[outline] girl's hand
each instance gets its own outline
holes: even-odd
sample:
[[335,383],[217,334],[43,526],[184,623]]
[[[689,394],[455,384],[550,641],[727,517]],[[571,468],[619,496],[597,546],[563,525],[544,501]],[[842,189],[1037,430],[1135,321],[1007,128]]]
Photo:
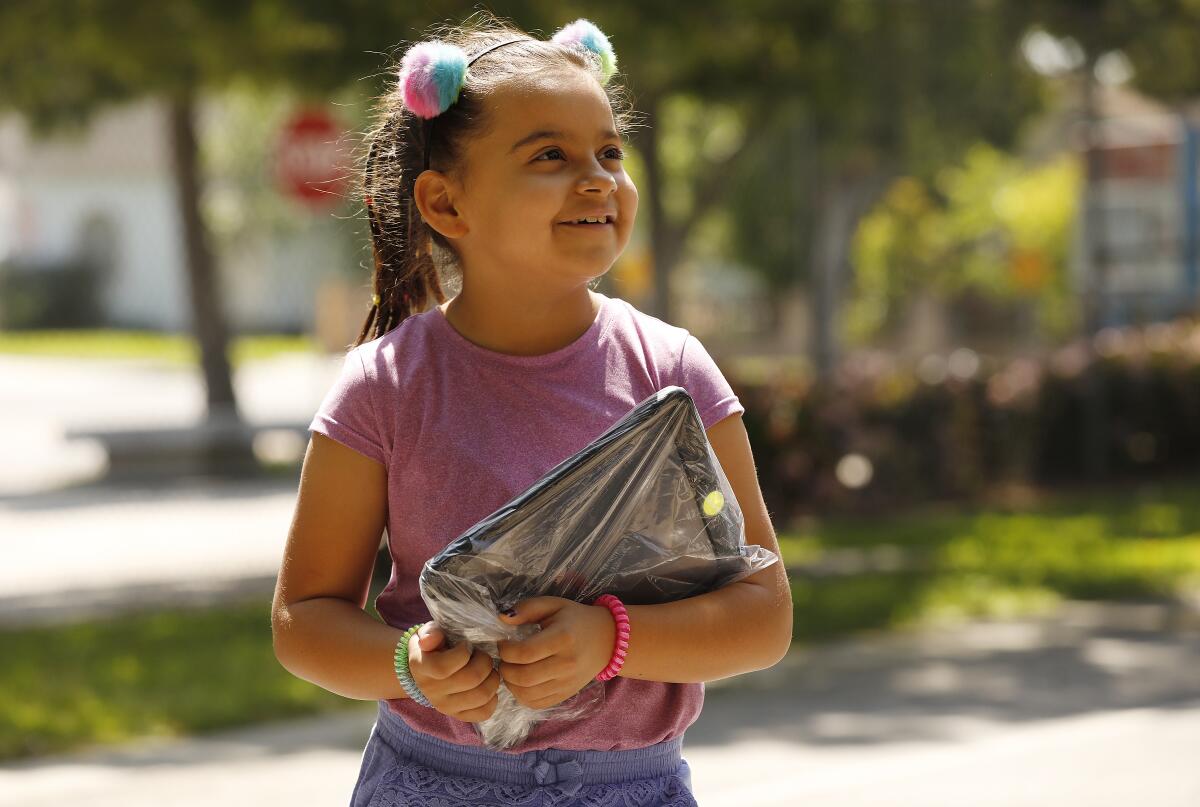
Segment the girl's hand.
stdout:
[[524,600],[516,606],[517,616],[499,615],[500,621],[510,625],[538,622],[543,628],[540,632],[520,641],[503,640],[497,643],[501,662],[499,670],[506,686],[518,702],[535,709],[547,708],[566,700],[577,693],[608,665],[616,643],[616,625],[609,609],[603,606],[593,606],[558,597],[542,596]]
[[441,649],[445,642],[445,633],[432,622],[426,622],[409,641],[409,665],[410,673],[424,695],[439,712],[466,722],[480,722],[490,717],[495,710],[500,677],[494,668],[492,657],[462,641],[452,648]]

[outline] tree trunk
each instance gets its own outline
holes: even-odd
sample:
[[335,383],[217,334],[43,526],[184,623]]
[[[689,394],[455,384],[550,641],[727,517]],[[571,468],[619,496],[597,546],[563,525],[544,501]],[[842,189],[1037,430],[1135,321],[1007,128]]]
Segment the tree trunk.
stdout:
[[858,177],[830,176],[818,180],[819,202],[816,213],[818,223],[813,243],[812,284],[813,362],[818,378],[824,379],[832,372],[840,358],[837,317],[841,304],[841,299],[848,282],[850,248],[858,223],[893,176],[889,170],[881,170]]
[[641,196],[648,201],[648,210],[654,296],[652,315],[664,321],[670,322],[670,271],[677,256],[668,253],[672,251],[667,242],[667,224],[662,201],[662,174],[658,154],[659,103],[656,96],[647,96],[643,101],[642,107],[645,118],[645,125],[636,130],[636,138],[645,166],[645,193]]
[[634,130],[633,138],[644,160],[646,176],[640,196],[648,210],[655,297],[653,315],[669,323],[672,314],[670,277],[673,269],[683,256],[691,229],[715,206],[723,201],[727,185],[737,168],[740,156],[760,146],[771,126],[768,121],[750,131],[741,147],[722,162],[711,166],[693,179],[693,207],[683,221],[668,222],[663,205],[663,173],[658,154],[658,131],[662,124],[659,97],[649,94],[641,100],[640,108],[644,116],[644,125]]
[[1100,137],[1100,113],[1096,96],[1095,56],[1089,53],[1081,70],[1083,118],[1086,135],[1086,175],[1084,212],[1084,253],[1087,259],[1087,290],[1085,298],[1085,330],[1083,342],[1087,357],[1085,385],[1088,392],[1084,400],[1084,425],[1081,462],[1085,476],[1094,481],[1106,477],[1108,472],[1108,429],[1107,392],[1101,364],[1095,352],[1094,337],[1107,323],[1108,263],[1104,201],[1102,197],[1103,171]]
[[201,365],[206,391],[206,421],[225,424],[239,421],[228,351],[228,330],[221,304],[221,296],[215,263],[200,209],[201,183],[195,122],[195,96],[189,92],[169,100],[169,126],[178,205],[183,228],[186,267],[189,285],[193,332],[199,347]]

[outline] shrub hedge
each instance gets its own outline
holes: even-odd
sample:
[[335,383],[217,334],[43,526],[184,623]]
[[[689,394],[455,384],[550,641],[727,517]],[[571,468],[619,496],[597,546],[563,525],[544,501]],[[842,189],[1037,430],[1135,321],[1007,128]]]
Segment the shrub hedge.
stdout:
[[745,418],[767,507],[777,519],[815,512],[879,512],[931,501],[975,498],[1000,485],[1018,484],[1063,486],[1082,481],[1110,481],[1200,468],[1200,321],[1181,320],[1138,328],[1106,328],[1090,340],[1080,340],[1036,356],[997,359],[963,349],[907,363],[881,352],[856,352],[824,382],[782,373],[764,380],[741,376],[732,362],[727,377],[747,409]]

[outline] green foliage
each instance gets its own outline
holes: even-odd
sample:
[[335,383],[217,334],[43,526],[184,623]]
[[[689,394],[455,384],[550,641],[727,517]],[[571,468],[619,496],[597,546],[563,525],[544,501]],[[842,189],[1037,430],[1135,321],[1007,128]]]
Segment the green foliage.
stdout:
[[[5,664],[0,666],[0,759],[33,756],[153,735],[181,736],[362,706],[360,702],[338,696],[293,675],[280,665],[274,654],[269,602],[251,600],[209,609],[170,609],[152,613],[115,616],[79,624],[0,631],[0,645],[5,648]],[[382,550],[377,556],[365,611],[370,618],[381,619],[373,604],[390,578],[390,558]]]
[[142,736],[178,736],[272,719],[278,719],[346,705],[348,701],[292,676],[274,659],[268,603],[258,602],[210,611],[168,611],[63,627],[3,631],[5,663],[0,669],[0,758],[40,755],[85,745],[110,743]]
[[[1193,416],[1200,404],[1200,323],[1188,319],[1145,327],[1103,331],[1090,346],[1078,339],[1039,358],[1006,359],[959,348],[950,354],[901,359],[885,351],[860,351],[830,383],[816,383],[810,370],[760,362],[743,372],[740,361],[731,361],[728,376],[745,409],[746,426],[754,451],[763,495],[770,511],[787,518],[813,512],[887,512],[922,502],[973,499],[1012,485],[1069,483],[1092,475],[1091,458],[1103,451],[1105,478],[1115,480],[1193,472],[1200,467],[1200,422]],[[857,484],[838,470],[844,461],[869,465],[871,478]],[[1087,414],[1098,400],[1106,415],[1100,432],[1091,431]]]
[[367,0],[345,0],[336,4],[299,0],[218,1],[177,3],[136,0],[79,3],[72,0],[27,0],[0,4],[0,107],[21,111],[39,132],[83,125],[95,111],[109,105],[146,96],[182,96],[223,87],[235,79],[248,78],[264,87],[292,86],[320,98],[365,77],[377,79],[385,51],[413,32],[445,14],[456,17],[470,12],[466,3],[427,4],[420,9],[411,4],[382,4]]
[[1200,90],[1200,5],[1191,0],[1034,0],[1022,4],[1031,22],[1061,38],[1069,38],[1081,48],[1085,67],[1105,53],[1119,51],[1128,59],[1133,69],[1133,85],[1157,99],[1171,103],[1187,102]]
[[673,219],[685,219],[693,214],[695,205],[695,189],[691,180],[708,165],[726,160],[741,148],[746,136],[747,111],[726,103],[712,103],[694,94],[678,94],[663,102],[660,113],[663,124],[659,136],[659,158],[664,177],[662,188],[664,209]]
[[866,342],[897,323],[905,302],[922,289],[947,299],[969,289],[995,299],[1029,298],[1036,301],[1040,326],[1049,337],[1066,336],[1077,315],[1067,276],[1067,261],[1082,179],[1082,167],[1076,155],[1064,154],[1041,166],[1030,167],[982,142],[969,149],[961,163],[941,170],[932,186],[909,176],[896,180],[877,206],[861,222],[854,238],[855,289],[847,313],[847,334],[854,342]]
[[979,140],[1004,148],[1010,146],[1022,122],[1041,107],[1040,78],[1015,56],[1026,22],[1015,4],[976,2],[876,3],[857,0],[849,3],[788,3],[762,32],[763,49],[780,65],[778,77],[763,68],[766,81],[785,80],[748,111],[748,140],[753,145],[743,153],[723,192],[723,205],[715,214],[730,219],[728,254],[760,275],[771,290],[809,283],[817,245],[834,195],[860,183],[872,189],[899,172],[926,179]]
[[810,521],[779,536],[782,555],[789,564],[818,562],[826,551],[887,547],[917,561],[916,568],[896,574],[877,573],[793,583],[795,639],[820,640],[862,630],[912,626],[970,618],[1014,616],[1046,610],[1064,598],[1113,600],[1169,598],[1200,587],[1200,503],[1193,494],[1195,480],[1186,478],[1168,485],[1145,484],[1112,492],[1103,490],[1057,496],[1021,511],[1000,508],[939,510],[925,509],[887,517],[835,517]]
[[[179,366],[193,366],[198,360],[198,350],[193,339],[181,334],[114,330],[67,330],[63,331],[34,331],[0,332],[0,354],[54,356],[67,358],[130,359],[149,359]],[[248,360],[262,359],[293,352],[313,352],[319,349],[310,336],[264,335],[236,337],[231,342],[231,362],[236,366]]]

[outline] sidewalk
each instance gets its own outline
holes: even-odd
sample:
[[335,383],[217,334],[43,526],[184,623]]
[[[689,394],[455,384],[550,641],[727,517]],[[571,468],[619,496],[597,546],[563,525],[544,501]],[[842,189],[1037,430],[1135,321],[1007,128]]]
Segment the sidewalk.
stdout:
[[48,624],[166,605],[200,605],[272,594],[296,499],[296,482],[214,482],[121,488],[90,486],[71,490],[38,493],[0,501],[0,537],[6,562],[0,565],[0,626]]
[[[57,357],[0,355],[0,443],[8,449],[0,455],[0,500],[43,491],[96,477],[106,465],[103,450],[94,440],[66,441],[66,429],[128,429],[196,425],[204,415],[204,391],[199,371],[141,359],[73,359]],[[307,426],[342,365],[342,357],[305,354],[285,354],[275,358],[244,363],[233,373],[240,413],[249,422],[292,422]]]
[[[0,545],[6,562],[0,565],[0,625],[47,623],[155,604],[202,603],[272,591],[295,502],[298,478],[248,481],[174,478],[146,480],[144,484],[113,486],[94,483],[106,466],[102,449],[91,441],[66,441],[67,428],[135,428],[193,424],[203,416],[203,390],[197,372],[139,360],[74,360],[58,358],[0,356],[0,442],[11,449],[0,454]],[[252,422],[295,422],[306,426],[341,367],[341,357],[290,355],[243,365],[234,378],[243,417]],[[303,444],[291,448],[300,457]]]

